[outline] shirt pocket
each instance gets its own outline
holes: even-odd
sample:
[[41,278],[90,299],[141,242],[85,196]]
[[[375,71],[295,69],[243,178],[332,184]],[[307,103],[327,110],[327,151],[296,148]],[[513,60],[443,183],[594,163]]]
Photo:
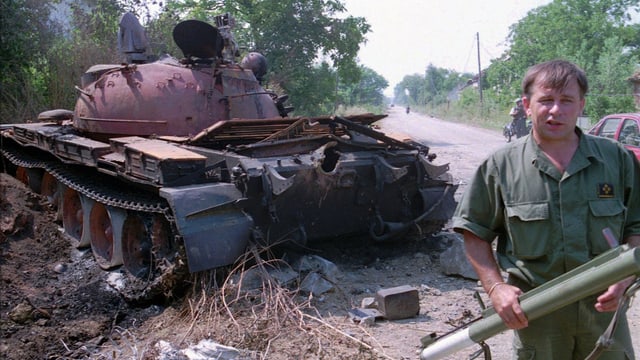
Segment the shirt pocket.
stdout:
[[[609,227],[617,237],[621,235],[623,230],[625,218],[625,207],[621,200],[617,199],[607,199],[605,200],[589,200],[589,223],[587,235],[590,246],[592,255],[598,255],[610,249],[610,246],[602,234],[602,229]],[[621,238],[617,238],[619,243]]]
[[536,203],[516,204],[506,205],[507,220],[507,230],[509,234],[512,254],[520,259],[526,260],[537,259],[547,254],[551,241],[551,227],[549,223],[549,206],[548,202]]

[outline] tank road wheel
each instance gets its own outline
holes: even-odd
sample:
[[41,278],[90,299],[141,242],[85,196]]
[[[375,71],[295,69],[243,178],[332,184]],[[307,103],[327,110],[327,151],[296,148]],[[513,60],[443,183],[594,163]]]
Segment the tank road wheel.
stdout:
[[122,249],[123,255],[123,263],[128,272],[139,278],[149,277],[153,272],[153,268],[158,260],[166,257],[170,249],[169,237],[171,236],[170,226],[166,219],[160,214],[148,215],[150,216],[136,215],[128,216],[123,225]]
[[172,232],[169,223],[165,217],[159,214],[155,214],[152,220],[151,226],[152,232],[152,236],[153,250],[155,255],[157,259],[164,258],[169,256],[172,249],[171,243],[170,238],[171,240]]
[[48,172],[44,172],[41,183],[41,194],[46,197],[48,201],[53,207],[57,209],[59,204],[60,198],[59,184],[56,178]]
[[63,191],[63,186],[59,183],[57,179],[48,172],[44,172],[42,179],[41,188],[41,194],[47,198],[47,200],[51,206],[51,208],[57,211],[56,216],[56,221],[62,220],[62,210],[61,201],[62,203],[61,194]]
[[40,194],[41,192],[41,184],[43,176],[44,171],[39,168],[27,168],[20,166],[16,168],[16,178],[20,181],[26,185],[34,192]]
[[83,244],[81,240],[83,236],[83,215],[82,204],[78,192],[70,188],[65,188],[62,199],[62,217],[63,227],[66,234],[78,243],[78,247],[90,245],[88,244]]
[[108,207],[102,204],[96,202],[90,212],[89,227],[91,247],[97,263],[103,269],[109,269],[122,264],[122,252],[121,247],[122,235],[122,225],[126,216],[126,211],[118,208]]
[[117,289],[128,302],[143,304],[153,299],[162,298],[166,299],[174,296],[182,291],[188,283],[186,280],[190,275],[185,257],[184,248],[174,243],[175,235],[173,228],[165,216],[161,214],[129,211],[122,230],[122,250],[123,266],[126,270],[126,286]]
[[19,181],[28,186],[29,183],[28,178],[27,168],[21,167],[17,167],[15,172],[15,176]]
[[147,277],[151,273],[150,268],[152,263],[151,254],[152,243],[143,221],[138,215],[128,217],[125,221],[123,228],[122,250],[123,254],[123,264],[126,270],[134,276],[141,278]]

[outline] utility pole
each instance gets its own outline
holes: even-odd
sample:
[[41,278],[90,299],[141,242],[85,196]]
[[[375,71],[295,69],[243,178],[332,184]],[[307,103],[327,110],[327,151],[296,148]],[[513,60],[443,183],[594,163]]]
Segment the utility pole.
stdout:
[[479,32],[477,32],[477,51],[478,71],[478,84],[479,94],[480,104],[483,104],[483,100],[482,87],[481,83],[482,81],[482,75],[480,57],[480,47],[479,36]]
[[333,112],[334,116],[337,112],[338,106],[338,96],[339,78],[338,69],[336,68],[335,84],[334,97],[334,108]]

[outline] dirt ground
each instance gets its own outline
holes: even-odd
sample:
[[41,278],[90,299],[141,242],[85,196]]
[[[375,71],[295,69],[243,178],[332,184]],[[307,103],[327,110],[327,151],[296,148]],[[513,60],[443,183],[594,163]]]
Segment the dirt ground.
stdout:
[[[215,275],[195,277],[188,295],[170,302],[136,307],[127,303],[108,284],[109,273],[100,270],[94,261],[90,250],[76,250],[62,234],[51,210],[44,199],[32,194],[20,182],[0,173],[0,358],[8,359],[207,359],[207,355],[190,355],[185,350],[206,339],[242,350],[234,359],[419,359],[420,338],[432,333],[443,334],[479,316],[481,308],[472,294],[479,289],[477,281],[443,274],[440,267],[440,254],[448,243],[441,237],[410,239],[405,243],[392,245],[348,244],[342,239],[314,248],[312,252],[334,263],[338,269],[333,290],[316,297],[287,287],[269,286],[256,293],[241,294],[210,286]],[[414,140],[428,144],[438,156],[435,163],[450,163],[451,173],[460,186],[456,197],[460,196],[472,171],[487,153],[506,142],[498,132],[443,122],[417,114],[406,114],[398,109],[390,109],[390,116],[379,123],[381,130],[398,137],[409,133]],[[354,323],[347,312],[380,289],[409,284],[419,290],[420,314],[414,318],[393,321],[379,320],[371,325]],[[510,334],[505,333],[488,340],[494,359],[509,359]],[[640,312],[636,303],[629,312],[633,339],[640,339]],[[464,359],[478,348],[468,348],[449,359]]]

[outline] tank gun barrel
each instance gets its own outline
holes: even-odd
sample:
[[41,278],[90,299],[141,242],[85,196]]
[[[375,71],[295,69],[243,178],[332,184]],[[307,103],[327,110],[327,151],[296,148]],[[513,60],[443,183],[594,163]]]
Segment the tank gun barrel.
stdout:
[[[632,275],[640,275],[640,248],[631,248],[625,244],[612,249],[575,269],[560,276],[520,296],[520,304],[529,321],[534,320],[605,289],[609,286]],[[463,329],[436,339],[422,350],[420,356],[421,360],[437,360],[475,344],[480,344],[485,340],[508,329],[500,317],[493,308],[489,308],[483,313],[482,318]]]

